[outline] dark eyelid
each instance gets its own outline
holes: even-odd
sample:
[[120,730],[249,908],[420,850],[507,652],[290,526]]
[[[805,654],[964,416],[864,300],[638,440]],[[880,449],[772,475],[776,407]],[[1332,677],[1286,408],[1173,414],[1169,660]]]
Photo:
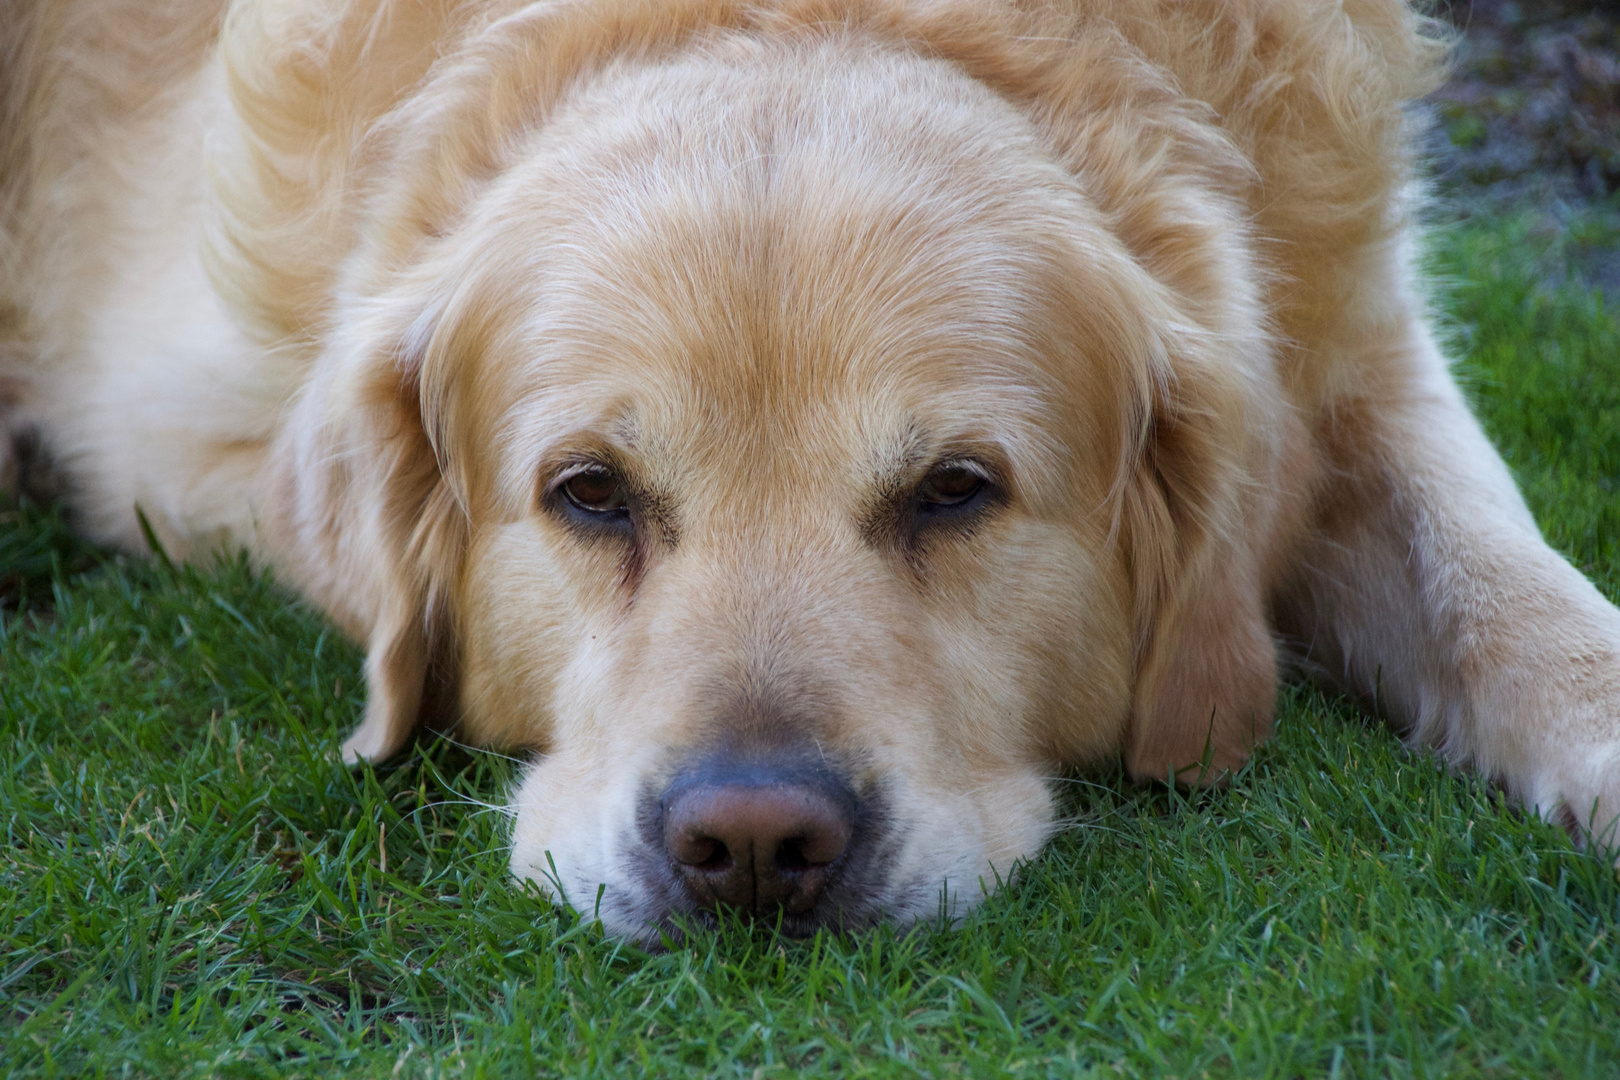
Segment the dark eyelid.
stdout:
[[577,460],[566,465],[558,471],[547,484],[544,493],[548,497],[558,493],[568,481],[583,474],[595,472],[618,476],[623,480],[623,474],[608,463],[596,460]]
[[925,477],[940,472],[958,470],[968,472],[987,483],[994,483],[996,479],[993,470],[976,459],[968,457],[948,457],[940,460],[929,469]]

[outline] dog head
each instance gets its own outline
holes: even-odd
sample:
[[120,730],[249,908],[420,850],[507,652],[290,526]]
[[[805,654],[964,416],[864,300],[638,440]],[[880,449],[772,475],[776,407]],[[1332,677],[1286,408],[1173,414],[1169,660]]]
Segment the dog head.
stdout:
[[[962,911],[1041,846],[1054,824],[1050,780],[1060,768],[1125,751],[1132,770],[1149,776],[1237,762],[1269,717],[1273,660],[1260,609],[1256,479],[1270,466],[1273,389],[1237,213],[1206,177],[1179,177],[1137,127],[1085,134],[1058,92],[990,57],[930,55],[843,26],[806,34],[717,31],[656,56],[618,57],[569,82],[541,116],[509,127],[461,174],[403,140],[307,392],[290,415],[279,467],[283,547],[306,587],[369,645],[367,719],[345,749],[353,756],[386,756],[409,734],[429,669],[449,674],[470,737],[539,752],[514,797],[513,868],[631,935],[734,906],[797,932]],[[442,101],[423,146],[442,156],[458,134]],[[1153,174],[1142,188],[1123,165],[1147,154]]]

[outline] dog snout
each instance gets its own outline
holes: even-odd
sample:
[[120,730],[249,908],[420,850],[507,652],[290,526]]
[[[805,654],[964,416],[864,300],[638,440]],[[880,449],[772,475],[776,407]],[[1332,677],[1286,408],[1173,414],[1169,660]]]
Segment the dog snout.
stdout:
[[855,832],[856,802],[851,792],[834,778],[805,773],[790,766],[763,764],[743,769],[703,766],[677,778],[663,797],[663,845],[672,866],[691,899],[703,909],[729,907],[755,915],[778,909],[796,915],[812,911],[848,856]]

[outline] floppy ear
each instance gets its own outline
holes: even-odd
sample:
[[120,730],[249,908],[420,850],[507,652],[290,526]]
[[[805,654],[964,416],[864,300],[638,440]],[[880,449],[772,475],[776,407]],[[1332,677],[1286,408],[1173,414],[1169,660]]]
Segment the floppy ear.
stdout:
[[1136,673],[1131,719],[1124,744],[1124,762],[1131,777],[1201,785],[1217,783],[1247,760],[1254,746],[1271,732],[1276,689],[1276,648],[1266,619],[1264,569],[1268,494],[1254,492],[1244,448],[1254,444],[1248,424],[1265,424],[1269,418],[1246,416],[1243,389],[1215,364],[1177,361],[1172,375],[1153,382],[1146,421],[1124,481],[1121,527],[1135,591]]
[[361,725],[343,744],[344,761],[385,759],[404,747],[415,727],[424,697],[424,683],[449,646],[448,597],[467,529],[464,503],[437,457],[420,387],[436,320],[431,310],[402,329],[385,317],[360,318],[316,361],[312,377],[291,409],[273,456],[274,490],[268,531],[278,565],[349,634],[366,644],[367,703]]

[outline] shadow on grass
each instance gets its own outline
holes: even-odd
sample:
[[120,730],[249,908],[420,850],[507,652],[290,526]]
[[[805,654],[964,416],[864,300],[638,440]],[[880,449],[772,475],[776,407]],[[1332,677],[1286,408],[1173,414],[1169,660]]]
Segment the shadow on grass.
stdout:
[[107,557],[106,553],[76,537],[61,505],[43,505],[26,496],[0,498],[0,613],[49,610],[53,603],[53,584],[65,584],[77,575],[98,568]]

